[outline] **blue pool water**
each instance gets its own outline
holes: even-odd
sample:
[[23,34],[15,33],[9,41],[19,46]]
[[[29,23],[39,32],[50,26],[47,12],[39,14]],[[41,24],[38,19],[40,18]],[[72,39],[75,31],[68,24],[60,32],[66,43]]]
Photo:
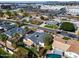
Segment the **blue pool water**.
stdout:
[[46,54],[46,58],[61,58],[61,55],[57,54]]

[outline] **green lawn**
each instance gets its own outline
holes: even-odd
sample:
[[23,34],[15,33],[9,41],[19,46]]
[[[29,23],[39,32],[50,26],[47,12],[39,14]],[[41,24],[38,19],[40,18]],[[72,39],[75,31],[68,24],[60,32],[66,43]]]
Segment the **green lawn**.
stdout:
[[67,37],[62,38],[65,40],[69,40],[71,38]]
[[55,25],[47,25],[43,26],[51,29],[55,29],[59,28]]

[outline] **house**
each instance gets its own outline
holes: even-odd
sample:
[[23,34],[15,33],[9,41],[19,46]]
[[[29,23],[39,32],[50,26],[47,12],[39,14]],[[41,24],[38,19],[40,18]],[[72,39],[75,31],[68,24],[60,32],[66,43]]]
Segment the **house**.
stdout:
[[5,34],[10,37],[13,37],[11,36],[15,33],[18,33],[22,35],[25,34],[25,30],[24,29],[15,27],[16,28],[13,28],[9,30],[4,33]]
[[47,33],[43,32],[36,32],[34,33],[29,35],[24,38],[24,40],[27,40],[25,41],[30,40],[34,43],[31,44],[39,45],[38,44],[43,47],[44,47],[44,38],[46,34],[47,36]]
[[11,25],[7,24],[6,25],[4,24],[0,26],[1,27],[5,30],[5,31],[10,29],[16,27],[15,25]]
[[12,46],[11,42],[7,40],[6,43],[7,47],[3,47],[5,46],[5,43],[1,41],[0,42],[1,48],[5,51],[11,54],[13,54],[13,50],[16,49]]
[[6,31],[15,27],[17,26],[13,24],[11,24],[8,22],[1,22],[0,25],[0,29],[4,29]]
[[57,25],[60,24],[56,21],[46,21],[45,24],[50,25]]
[[29,21],[31,19],[29,17],[25,17],[20,20],[24,21],[23,20]]
[[5,4],[7,5],[2,4],[1,7],[1,9],[12,9],[10,4]]
[[0,33],[2,33],[6,31],[4,29],[0,27]]
[[26,39],[23,40],[24,44],[28,45],[26,46],[30,46],[34,43],[29,39],[25,40]]
[[13,18],[16,19],[20,20],[25,17],[21,15],[17,15],[17,16]]

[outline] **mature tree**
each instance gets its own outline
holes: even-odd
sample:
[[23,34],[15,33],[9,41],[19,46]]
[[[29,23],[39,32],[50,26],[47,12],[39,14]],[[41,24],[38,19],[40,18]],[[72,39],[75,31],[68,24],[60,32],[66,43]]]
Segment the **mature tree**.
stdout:
[[30,29],[26,26],[25,29],[27,31]]
[[17,49],[18,50],[14,52],[13,57],[17,58],[21,58],[28,57],[27,53],[28,55],[28,50],[22,47],[18,47]]
[[29,18],[32,18],[32,16],[29,16]]
[[42,16],[41,15],[40,19],[44,20],[44,17]]
[[17,43],[20,38],[20,34],[18,33],[14,33],[12,37],[12,41],[11,39],[13,47],[17,48]]
[[44,57],[46,55],[47,49],[43,48],[45,47],[40,47],[39,50],[39,55],[40,57]]
[[0,10],[0,17],[3,17],[4,13],[3,14],[2,10]]
[[18,33],[14,33],[13,35],[13,39],[14,38],[18,40],[20,38],[20,34]]
[[26,12],[23,12],[23,16],[26,17],[30,15]]
[[18,15],[16,11],[13,11],[15,17],[16,16]]
[[73,24],[69,22],[63,22],[60,27],[60,29],[67,31],[74,32],[75,32],[75,28],[74,24]]
[[47,34],[44,39],[44,44],[46,49],[51,49],[52,48],[53,38],[54,38],[51,34]]
[[12,57],[12,55],[5,51],[1,48],[0,49],[0,58],[8,58]]
[[39,53],[35,47],[28,48],[29,52],[28,53],[28,58],[38,58],[39,57]]
[[10,18],[12,15],[12,13],[8,10],[7,9],[6,13]]
[[19,27],[22,25],[20,22],[16,22],[16,26]]
[[25,11],[21,8],[19,11],[22,13]]
[[7,47],[6,44],[7,39],[8,41],[8,36],[7,36],[4,34],[0,34],[0,40],[4,42],[6,47]]

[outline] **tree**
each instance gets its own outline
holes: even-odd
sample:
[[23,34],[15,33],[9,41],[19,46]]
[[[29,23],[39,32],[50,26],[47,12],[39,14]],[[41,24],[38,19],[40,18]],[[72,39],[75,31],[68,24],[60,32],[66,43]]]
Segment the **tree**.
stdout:
[[74,24],[73,24],[69,22],[63,22],[60,27],[60,29],[67,31],[74,32],[75,32],[75,28]]
[[0,40],[4,42],[6,47],[7,47],[6,44],[7,39],[8,41],[8,36],[7,36],[4,34],[0,34]]
[[8,58],[12,57],[12,55],[5,51],[1,48],[0,49],[0,58]]
[[39,57],[39,53],[35,47],[30,47],[32,48],[26,48],[29,50],[28,54],[28,58],[38,58]]
[[15,17],[16,16],[18,15],[16,11],[13,11]]
[[22,13],[25,11],[21,8],[19,11]]
[[4,13],[3,14],[2,10],[0,10],[0,17],[3,17]]
[[[18,27],[20,27],[22,24],[19,22],[17,22],[16,25]],[[16,18],[16,20],[17,20],[17,19]]]
[[66,41],[64,42],[67,43],[67,41],[71,38],[67,37],[62,38]]
[[26,17],[30,15],[26,12],[23,12],[23,16]]
[[9,17],[9,19],[12,15],[12,14],[8,9],[6,13]]
[[21,58],[28,57],[27,53],[28,55],[28,50],[22,47],[18,47],[17,49],[18,50],[14,52],[13,57],[17,58]]
[[12,37],[12,41],[11,39],[13,47],[17,48],[17,43],[20,37],[20,34],[18,33],[14,33]]
[[44,20],[44,17],[42,16],[41,15],[40,19]]
[[46,55],[47,49],[43,48],[45,47],[40,47],[39,50],[39,55],[40,57],[44,57]]
[[13,39],[14,37],[15,39],[19,40],[20,36],[20,34],[18,33],[14,33],[13,35]]
[[26,26],[25,29],[27,31],[30,29]]
[[44,44],[46,49],[52,49],[53,38],[54,38],[51,34],[47,34],[44,39]]
[[32,16],[29,16],[29,18],[32,18]]

